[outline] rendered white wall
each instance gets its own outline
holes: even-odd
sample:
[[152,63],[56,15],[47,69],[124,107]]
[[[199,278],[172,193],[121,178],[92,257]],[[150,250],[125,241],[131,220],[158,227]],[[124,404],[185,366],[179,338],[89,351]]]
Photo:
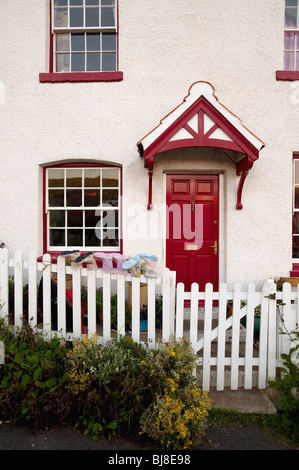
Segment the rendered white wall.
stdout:
[[[47,0],[0,0],[1,29],[0,82],[4,84],[4,99],[0,100],[0,150],[1,178],[0,189],[1,211],[0,242],[4,241],[12,254],[17,249],[42,252],[42,166],[48,163],[89,159],[123,164],[123,191],[126,211],[137,201],[145,208],[140,223],[155,215],[147,212],[148,175],[137,153],[136,142],[156,126],[162,118],[181,102],[193,82],[204,79],[215,87],[219,100],[242,120],[243,124],[267,144],[245,182],[243,194],[243,210],[236,211],[237,178],[233,166],[226,159],[209,155],[200,160],[195,157],[200,151],[183,150],[183,161],[176,155],[164,155],[155,167],[153,185],[153,201],[163,203],[163,172],[169,169],[211,170],[224,172],[225,196],[225,276],[227,281],[262,282],[269,276],[288,275],[291,266],[292,192],[292,153],[299,150],[299,91],[297,82],[276,82],[275,71],[283,68],[283,42],[284,2],[280,0],[237,0],[208,2],[204,0],[119,0],[120,70],[124,72],[124,81],[116,83],[68,83],[39,84],[39,73],[48,71],[49,55],[49,12]],[[164,256],[162,240],[134,240],[131,229],[129,239],[124,239],[124,251],[131,255],[145,250]],[[130,212],[124,226],[134,228]]]

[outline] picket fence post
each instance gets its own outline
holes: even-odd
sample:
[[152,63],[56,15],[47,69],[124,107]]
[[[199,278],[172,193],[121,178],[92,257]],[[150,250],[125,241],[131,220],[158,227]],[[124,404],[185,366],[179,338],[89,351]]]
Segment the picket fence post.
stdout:
[[50,254],[44,254],[43,259],[43,269],[42,274],[43,282],[42,287],[43,285],[43,328],[47,337],[50,338],[51,336],[52,325],[51,310],[51,258]]
[[5,247],[0,250],[0,308],[0,317],[4,318],[8,316],[9,310],[9,290],[8,283],[9,279],[8,262],[9,264],[8,255],[8,251]]
[[37,325],[37,256],[35,252],[31,252],[29,255],[28,272],[28,322],[30,326],[34,329]]

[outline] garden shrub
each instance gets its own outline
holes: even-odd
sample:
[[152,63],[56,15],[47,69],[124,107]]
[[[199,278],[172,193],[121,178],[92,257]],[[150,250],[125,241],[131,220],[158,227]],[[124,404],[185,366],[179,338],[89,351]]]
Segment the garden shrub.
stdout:
[[290,338],[294,345],[288,354],[282,354],[283,364],[284,366],[281,370],[281,376],[269,381],[269,385],[279,392],[278,400],[279,412],[275,418],[277,427],[279,427],[283,431],[285,435],[298,442],[299,438],[299,368],[297,363],[293,361],[293,358],[299,350],[299,331],[290,333]]
[[65,369],[64,360],[66,353],[66,348],[57,337],[49,341],[45,341],[41,335],[33,332],[28,325],[15,332],[1,320],[0,327],[0,340],[4,342],[5,352],[5,363],[0,366],[0,418],[26,424],[35,429],[61,423],[68,414],[70,404],[64,390],[64,383],[68,374]]
[[[40,333],[34,333],[27,324],[21,330],[16,330],[0,321],[0,339],[5,344],[5,363],[0,368],[0,418],[26,425],[32,429],[37,430],[63,423],[77,428],[94,439],[116,435],[127,435],[141,431],[159,442],[162,447],[185,448],[196,442],[202,435],[209,403],[207,399],[195,385],[193,373],[196,358],[189,343],[184,340],[160,343],[157,349],[150,351],[127,336],[121,337],[103,346],[99,344],[97,336],[83,337],[68,344],[56,337],[48,341]],[[153,426],[159,416],[159,425],[156,429]],[[171,422],[166,420],[170,410]]]

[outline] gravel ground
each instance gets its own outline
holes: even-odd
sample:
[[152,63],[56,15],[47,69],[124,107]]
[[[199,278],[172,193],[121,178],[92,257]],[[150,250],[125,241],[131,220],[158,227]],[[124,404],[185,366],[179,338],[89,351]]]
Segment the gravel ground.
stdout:
[[[141,441],[115,438],[110,441],[106,440],[100,440],[94,441],[88,436],[84,436],[79,432],[73,429],[66,427],[60,427],[33,434],[28,429],[11,424],[2,422],[0,425],[0,450],[105,450],[113,456],[117,451],[132,451],[130,454],[134,455],[134,451],[152,451],[159,450],[158,446],[145,440]],[[272,435],[265,432],[260,427],[229,426],[225,426],[217,429],[207,428],[202,444],[192,450],[296,450],[279,441]]]

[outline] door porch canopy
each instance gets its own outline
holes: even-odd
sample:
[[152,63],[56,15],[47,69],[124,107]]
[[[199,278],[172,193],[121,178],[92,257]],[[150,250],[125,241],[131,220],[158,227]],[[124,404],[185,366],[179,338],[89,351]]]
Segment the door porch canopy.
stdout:
[[152,198],[152,183],[154,164],[155,159],[159,153],[170,150],[189,147],[210,147],[224,149],[228,157],[232,155],[236,165],[236,173],[240,177],[237,194],[237,209],[242,209],[242,193],[244,182],[255,161],[259,158],[259,153],[265,144],[252,133],[243,125],[241,120],[220,103],[215,95],[215,89],[210,83],[199,81],[192,85],[182,103],[161,120],[160,124],[137,143],[138,152],[144,160],[144,166],[148,169],[149,181],[148,210],[152,209],[153,205]]

